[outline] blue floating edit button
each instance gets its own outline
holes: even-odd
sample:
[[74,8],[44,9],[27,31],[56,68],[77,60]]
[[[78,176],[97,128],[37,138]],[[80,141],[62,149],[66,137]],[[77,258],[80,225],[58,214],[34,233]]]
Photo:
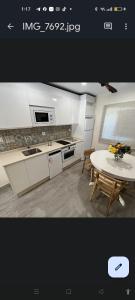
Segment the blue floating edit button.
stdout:
[[127,257],[123,256],[113,256],[109,258],[108,263],[108,275],[112,278],[126,278],[129,274],[129,259]]

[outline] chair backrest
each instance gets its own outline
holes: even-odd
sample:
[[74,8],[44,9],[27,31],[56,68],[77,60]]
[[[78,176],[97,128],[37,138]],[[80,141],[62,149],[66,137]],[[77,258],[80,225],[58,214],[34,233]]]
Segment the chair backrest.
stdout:
[[84,156],[85,158],[88,157],[90,158],[91,153],[92,153],[96,150],[93,148],[89,149],[84,150]]
[[96,178],[97,184],[100,188],[105,194],[109,195],[113,194],[116,190],[119,191],[122,189],[126,182],[113,178],[107,175],[102,172],[100,172],[96,170],[94,171],[94,175]]

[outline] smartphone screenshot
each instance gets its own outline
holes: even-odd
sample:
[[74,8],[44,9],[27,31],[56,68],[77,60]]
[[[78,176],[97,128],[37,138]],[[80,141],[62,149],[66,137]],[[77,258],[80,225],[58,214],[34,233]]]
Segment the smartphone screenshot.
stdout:
[[135,82],[134,74],[135,32],[134,10],[135,6],[134,1],[90,0],[81,1],[65,0],[33,0],[9,1],[1,1],[0,20],[0,209],[0,299],[69,299],[108,299],[112,297],[120,299],[135,299],[135,252],[134,239],[135,217]]

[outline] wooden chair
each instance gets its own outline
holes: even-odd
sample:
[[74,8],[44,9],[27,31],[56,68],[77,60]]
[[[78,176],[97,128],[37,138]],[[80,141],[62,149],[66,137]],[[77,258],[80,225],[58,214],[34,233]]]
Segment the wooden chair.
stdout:
[[114,201],[119,200],[119,196],[122,189],[124,189],[127,184],[127,182],[125,181],[118,180],[107,175],[94,169],[94,179],[95,179],[92,192],[90,199],[93,200],[93,198],[95,195],[97,190],[98,190],[107,196],[109,199],[108,206],[107,204],[106,216],[108,216],[110,211],[110,208]]
[[83,164],[82,173],[84,172],[84,168],[85,169],[90,172],[92,167],[91,160],[90,159],[90,155],[96,150],[93,148],[89,149],[88,149],[84,151],[84,160]]

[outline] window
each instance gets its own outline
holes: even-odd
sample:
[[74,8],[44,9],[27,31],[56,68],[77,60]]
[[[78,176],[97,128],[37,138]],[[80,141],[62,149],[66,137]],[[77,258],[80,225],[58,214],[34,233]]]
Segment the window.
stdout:
[[100,136],[100,140],[105,143],[113,143],[120,142],[127,143],[130,145],[135,145],[135,101],[131,101],[133,102],[124,102],[116,104],[106,105],[104,108],[102,122]]

